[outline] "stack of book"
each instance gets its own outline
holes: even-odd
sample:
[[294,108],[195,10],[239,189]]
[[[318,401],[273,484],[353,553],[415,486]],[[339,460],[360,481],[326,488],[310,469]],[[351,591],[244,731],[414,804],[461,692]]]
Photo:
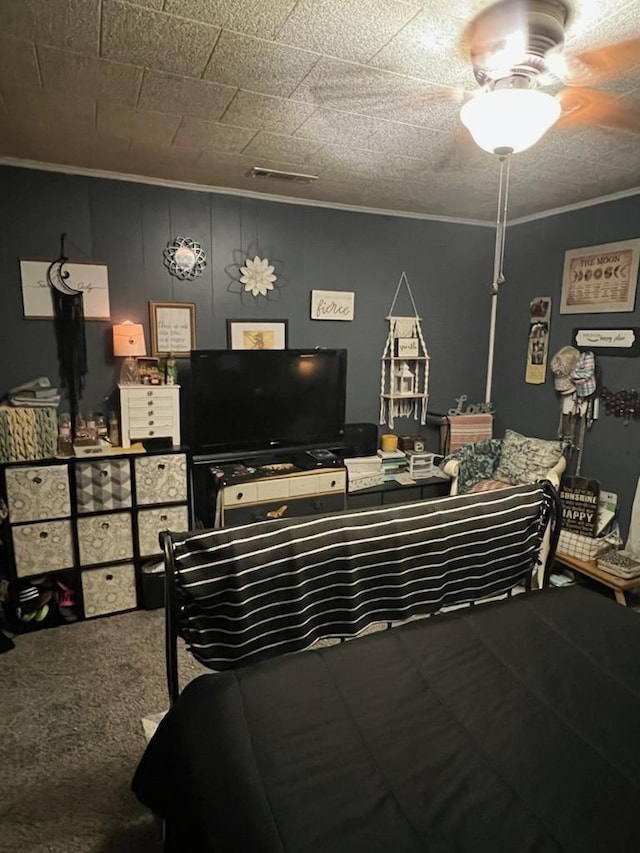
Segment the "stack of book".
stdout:
[[347,470],[348,490],[350,492],[356,491],[381,485],[384,481],[382,469],[382,460],[377,456],[361,457],[345,458],[343,461]]
[[406,454],[401,450],[388,451],[378,450],[377,455],[381,462],[384,482],[392,480],[398,475],[407,472],[408,468],[408,460]]

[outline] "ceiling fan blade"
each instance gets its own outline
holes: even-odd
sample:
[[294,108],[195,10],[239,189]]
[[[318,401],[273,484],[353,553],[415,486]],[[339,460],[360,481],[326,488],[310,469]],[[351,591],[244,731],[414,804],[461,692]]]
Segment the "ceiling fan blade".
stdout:
[[562,107],[562,114],[556,123],[556,127],[574,127],[588,125],[597,125],[615,129],[629,131],[640,134],[640,102],[623,98],[614,94],[584,87],[569,87],[564,89],[557,95]]
[[640,63],[640,38],[638,38],[575,53],[565,50],[563,58],[567,70],[562,76],[563,82],[567,85],[591,85],[619,77],[632,70],[637,68]]

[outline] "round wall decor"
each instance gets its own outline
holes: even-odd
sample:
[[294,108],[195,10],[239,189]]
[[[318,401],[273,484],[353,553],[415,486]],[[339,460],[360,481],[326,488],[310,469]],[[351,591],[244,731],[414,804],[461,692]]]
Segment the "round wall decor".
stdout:
[[164,262],[168,269],[170,274],[182,280],[192,279],[202,274],[206,261],[206,256],[200,244],[188,238],[179,236],[164,249]]

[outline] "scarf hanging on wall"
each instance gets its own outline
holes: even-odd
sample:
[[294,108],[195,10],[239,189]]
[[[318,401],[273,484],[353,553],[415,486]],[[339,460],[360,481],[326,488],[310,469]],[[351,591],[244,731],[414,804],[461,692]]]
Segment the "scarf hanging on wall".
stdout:
[[83,293],[71,287],[68,282],[69,274],[63,267],[68,262],[64,246],[66,234],[62,233],[61,237],[60,256],[51,263],[47,271],[47,281],[51,288],[54,312],[54,322],[61,387],[68,396],[71,419],[72,435],[75,439],[75,425],[78,408],[84,387],[87,370],[86,347],[83,301]]

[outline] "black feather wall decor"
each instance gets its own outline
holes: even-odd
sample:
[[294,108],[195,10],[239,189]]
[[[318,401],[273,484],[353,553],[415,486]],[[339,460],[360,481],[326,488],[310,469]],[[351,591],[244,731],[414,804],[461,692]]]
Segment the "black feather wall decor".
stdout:
[[62,233],[60,240],[60,253],[58,258],[49,265],[47,272],[47,282],[51,288],[54,312],[54,322],[61,387],[68,397],[71,420],[72,435],[75,440],[75,425],[87,373],[85,326],[82,292],[73,288],[69,282],[69,272],[64,268],[68,261],[65,252],[66,233]]

